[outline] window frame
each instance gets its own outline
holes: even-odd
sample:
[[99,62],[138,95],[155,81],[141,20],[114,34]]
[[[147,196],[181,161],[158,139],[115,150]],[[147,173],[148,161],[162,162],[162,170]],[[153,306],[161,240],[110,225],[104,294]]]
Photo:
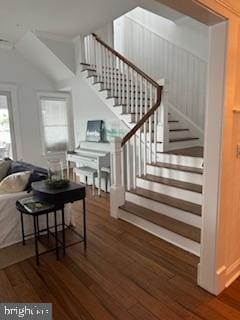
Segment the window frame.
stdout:
[[22,139],[20,125],[20,117],[18,103],[18,99],[17,92],[18,88],[17,85],[13,84],[6,83],[0,82],[0,90],[2,94],[7,96],[8,104],[9,115],[12,146],[12,154],[13,160],[23,159]]
[[57,100],[66,100],[67,116],[68,138],[69,138],[68,145],[68,150],[73,150],[74,148],[74,139],[73,118],[72,103],[71,92],[37,92],[38,101],[39,107],[39,114],[40,122],[39,120],[42,151],[42,155],[47,158],[49,158],[59,155],[57,156],[65,155],[65,151],[47,152],[46,147],[45,135],[44,130],[44,126],[42,114],[42,105],[41,103],[42,99]]

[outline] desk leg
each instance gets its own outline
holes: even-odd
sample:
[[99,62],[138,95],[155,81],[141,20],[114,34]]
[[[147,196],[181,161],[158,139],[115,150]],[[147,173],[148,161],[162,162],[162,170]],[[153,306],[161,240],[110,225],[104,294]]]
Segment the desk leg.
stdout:
[[62,209],[62,233],[63,249],[63,253],[65,256],[65,219],[64,206]]
[[87,246],[87,242],[86,229],[86,212],[85,197],[83,200],[83,229],[84,245],[85,250]]
[[99,168],[98,172],[99,184],[98,192],[98,196],[101,196],[101,179],[102,181],[101,176],[101,171]]
[[25,239],[24,224],[23,218],[23,214],[21,211],[21,222],[22,236],[22,244],[25,245]]
[[58,212],[54,211],[54,216],[55,232],[55,238],[56,254],[57,260],[59,260],[59,256],[58,245],[58,241],[57,226],[57,213]]
[[38,235],[37,220],[37,216],[34,215],[33,217],[34,227],[35,244],[35,248],[36,260],[36,264],[39,265],[39,258],[38,243]]

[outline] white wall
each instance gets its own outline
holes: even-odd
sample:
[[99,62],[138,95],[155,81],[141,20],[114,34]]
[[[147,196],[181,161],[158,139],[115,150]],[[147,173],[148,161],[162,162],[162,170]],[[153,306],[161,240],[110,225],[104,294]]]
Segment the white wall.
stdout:
[[80,72],[72,79],[63,83],[59,83],[56,87],[60,90],[71,90],[72,94],[73,114],[74,123],[75,141],[75,146],[77,147],[80,141],[85,141],[86,130],[87,120],[103,120],[105,124],[107,133],[107,139],[110,139],[110,130],[112,129],[121,135],[125,134],[124,133],[124,126],[121,122],[99,98],[85,81],[82,77]]
[[61,60],[71,71],[75,73],[75,52],[74,43],[72,40],[65,38],[59,39],[46,33],[40,32],[38,32],[37,35],[40,40]]
[[204,128],[204,120],[207,70],[208,32],[208,28],[197,22],[187,17],[180,19],[178,25],[172,22],[140,8],[137,8],[126,15],[116,20],[114,24],[114,38],[115,48],[149,75],[156,80],[162,78],[166,78],[169,83],[169,101],[180,111],[202,129]]
[[[208,27],[205,25],[189,17],[185,16],[179,19],[174,22],[164,18],[159,15],[153,13],[148,11],[141,8],[137,8],[124,15],[129,18],[130,18],[146,27],[153,32],[157,34],[167,40],[186,50],[200,58],[206,61],[208,60]],[[117,18],[116,22],[119,20]]]
[[20,131],[22,146],[23,160],[40,165],[46,164],[42,155],[39,120],[38,104],[36,92],[39,90],[49,91],[54,89],[53,83],[20,55],[16,50],[0,49],[0,84],[11,84],[16,85],[17,91],[17,103],[19,115],[19,119]]

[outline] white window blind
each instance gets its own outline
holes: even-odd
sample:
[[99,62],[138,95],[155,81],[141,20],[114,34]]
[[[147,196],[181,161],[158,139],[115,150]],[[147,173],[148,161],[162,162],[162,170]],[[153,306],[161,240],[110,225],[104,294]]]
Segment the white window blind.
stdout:
[[67,150],[69,146],[69,125],[68,120],[67,99],[62,98],[48,97],[40,97],[40,101],[42,118],[42,132],[43,134],[45,154],[52,153],[63,152]]

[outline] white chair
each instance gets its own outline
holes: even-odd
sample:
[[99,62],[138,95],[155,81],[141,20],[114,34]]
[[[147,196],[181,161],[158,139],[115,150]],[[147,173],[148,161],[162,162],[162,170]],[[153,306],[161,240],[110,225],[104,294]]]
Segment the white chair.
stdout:
[[76,177],[78,176],[80,180],[80,176],[85,176],[85,183],[87,186],[88,179],[89,177],[92,178],[92,194],[95,195],[95,179],[97,176],[97,170],[87,166],[82,166],[84,167],[77,167],[73,169],[73,173],[75,177],[75,181],[76,181]]

